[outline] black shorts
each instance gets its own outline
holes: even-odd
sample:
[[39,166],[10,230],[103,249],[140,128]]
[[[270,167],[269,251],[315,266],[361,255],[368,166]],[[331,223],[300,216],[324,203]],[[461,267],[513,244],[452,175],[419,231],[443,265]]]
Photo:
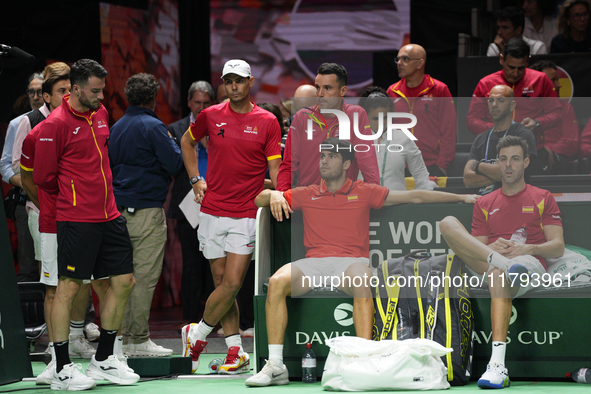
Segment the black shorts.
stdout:
[[86,222],[57,222],[58,260],[58,276],[76,279],[91,279],[91,274],[96,279],[125,274],[133,273],[134,269],[133,262],[133,250],[125,219],[122,215],[115,219],[107,222],[92,223]]

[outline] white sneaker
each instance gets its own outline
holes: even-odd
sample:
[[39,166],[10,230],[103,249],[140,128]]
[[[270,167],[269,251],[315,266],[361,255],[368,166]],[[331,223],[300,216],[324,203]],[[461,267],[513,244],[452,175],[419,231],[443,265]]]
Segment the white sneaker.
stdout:
[[94,323],[91,322],[85,325],[83,330],[85,335],[88,340],[89,341],[94,342],[99,340],[100,336],[100,330],[98,326]]
[[503,365],[495,362],[487,364],[487,370],[481,377],[478,381],[478,387],[483,388],[489,388],[500,389],[510,386],[510,381],[507,368]]
[[192,361],[192,373],[195,373],[197,371],[200,361],[200,355],[204,350],[209,341],[203,341],[199,340],[193,335],[192,328],[197,328],[197,323],[191,323],[186,325],[181,329],[182,341],[182,350],[183,348],[182,357],[191,357]]
[[77,391],[89,389],[96,387],[96,381],[84,374],[81,364],[75,364],[71,363],[66,365],[65,365],[59,373],[55,372],[54,373],[51,385],[51,390],[62,390]]
[[245,382],[246,386],[262,387],[276,385],[287,385],[289,382],[289,376],[287,368],[284,364],[279,365],[276,359],[267,360],[265,365],[261,371],[255,375],[249,378]]
[[56,364],[54,360],[50,360],[52,361],[48,364],[47,364],[43,372],[36,377],[36,385],[50,385],[52,382],[54,373],[55,373],[56,368]]
[[117,354],[116,356],[121,363],[126,367],[128,371],[134,373],[134,370],[129,367],[127,361],[128,357],[122,354]]
[[135,383],[140,379],[139,375],[133,372],[133,370],[119,360],[118,356],[110,355],[105,361],[96,361],[95,356],[92,357],[86,372],[88,376],[96,380],[107,380],[113,383],[124,385],[130,385]]
[[254,327],[252,327],[245,330],[241,333],[241,336],[246,337],[254,337]]
[[70,337],[69,344],[69,353],[70,357],[78,358],[89,359],[96,353],[96,349],[92,346],[85,337],[81,335],[74,338]]
[[173,351],[172,349],[168,349],[156,344],[150,339],[147,341],[139,344],[135,344],[129,343],[123,347],[123,352],[128,356],[138,356],[159,357],[168,356],[172,355]]

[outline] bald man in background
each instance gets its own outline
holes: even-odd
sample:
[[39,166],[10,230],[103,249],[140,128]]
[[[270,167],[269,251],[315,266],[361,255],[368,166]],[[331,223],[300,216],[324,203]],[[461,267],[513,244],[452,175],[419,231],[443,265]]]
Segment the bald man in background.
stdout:
[[455,157],[456,127],[456,114],[452,96],[446,84],[431,77],[425,73],[426,53],[422,46],[414,44],[408,44],[401,48],[395,60],[400,80],[389,87],[387,91],[388,96],[398,98],[394,103],[395,112],[413,113],[417,118],[417,124],[411,130],[417,139],[416,143],[422,153],[424,162],[431,176],[447,176],[447,168],[449,164]]
[[302,108],[307,107],[314,106],[317,102],[317,90],[315,86],[309,84],[305,84],[298,87],[294,93],[294,104],[293,102],[294,110],[294,114]]

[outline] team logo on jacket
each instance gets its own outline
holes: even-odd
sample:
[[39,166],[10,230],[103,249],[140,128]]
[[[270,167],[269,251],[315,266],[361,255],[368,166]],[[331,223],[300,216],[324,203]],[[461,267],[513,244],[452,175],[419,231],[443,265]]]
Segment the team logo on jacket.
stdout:
[[534,213],[534,207],[532,206],[522,206],[522,213]]
[[358,195],[351,195],[347,196],[348,203],[349,202],[359,201],[358,200]]
[[257,126],[252,127],[252,126],[245,125],[244,132],[245,133],[258,134],[258,131]]
[[107,125],[105,121],[103,120],[98,120],[97,125],[98,123],[98,128],[107,127]]
[[533,87],[525,87],[524,89],[523,87],[522,95],[525,94],[533,94],[534,92]]

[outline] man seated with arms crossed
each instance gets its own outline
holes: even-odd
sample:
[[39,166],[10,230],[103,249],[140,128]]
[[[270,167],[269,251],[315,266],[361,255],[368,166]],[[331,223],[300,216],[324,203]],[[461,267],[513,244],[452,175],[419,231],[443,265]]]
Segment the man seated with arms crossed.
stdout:
[[[255,202],[259,207],[270,206],[272,214],[278,221],[282,221],[284,213],[288,219],[293,210],[302,209],[304,220],[304,244],[307,252],[305,258],[283,266],[270,278],[266,304],[266,322],[269,347],[269,360],[259,373],[246,380],[246,386],[264,386],[288,384],[288,372],[283,362],[283,345],[288,316],[286,302],[286,296],[300,296],[309,293],[311,284],[327,276],[343,278],[341,290],[354,297],[353,316],[356,335],[371,340],[374,309],[371,289],[367,284],[372,275],[369,266],[369,216],[371,208],[378,209],[384,206],[406,203],[462,202],[474,203],[476,196],[422,190],[402,191],[390,191],[385,187],[348,179],[347,172],[356,156],[350,142],[330,137],[321,144],[319,168],[322,180],[319,185],[300,187],[283,192],[266,189],[256,197]],[[361,287],[351,286],[359,276],[366,283]]]
[[[502,179],[502,188],[483,197],[476,202],[473,212],[472,227],[472,236],[455,217],[448,216],[441,221],[440,230],[448,245],[468,267],[478,275],[486,275],[491,295],[492,354],[486,371],[478,381],[478,386],[482,388],[504,388],[510,385],[505,359],[508,329],[512,308],[511,296],[520,296],[532,288],[532,281],[522,282],[523,274],[538,276],[546,273],[547,265],[544,259],[560,257],[564,254],[564,243],[560,212],[551,192],[525,184],[524,172],[529,163],[527,142],[517,136],[508,136],[501,139],[497,146],[499,171]],[[527,233],[526,240],[510,240],[513,234],[524,225]]]
[[487,100],[490,116],[494,123],[492,127],[484,133],[479,134],[474,141],[471,148],[470,157],[464,169],[464,183],[466,187],[482,187],[481,192],[485,194],[500,187],[501,175],[496,162],[498,158],[496,147],[499,140],[504,137],[510,135],[519,137],[527,141],[530,158],[537,157],[536,146],[536,139],[533,132],[520,123],[514,122],[512,116],[516,106],[513,89],[505,85],[497,85],[491,89]]

